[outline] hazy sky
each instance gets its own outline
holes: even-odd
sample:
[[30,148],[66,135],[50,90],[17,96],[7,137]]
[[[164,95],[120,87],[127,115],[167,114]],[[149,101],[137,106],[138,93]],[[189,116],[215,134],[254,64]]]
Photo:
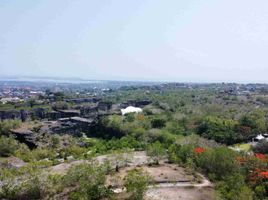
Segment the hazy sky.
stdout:
[[60,76],[99,79],[137,79],[199,82],[203,81],[260,82],[268,82],[268,0],[263,0],[0,0],[0,75]]

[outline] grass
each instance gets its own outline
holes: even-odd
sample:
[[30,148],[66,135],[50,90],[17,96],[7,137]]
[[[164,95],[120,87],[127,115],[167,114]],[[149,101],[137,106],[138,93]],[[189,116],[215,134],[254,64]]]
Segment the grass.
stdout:
[[240,149],[242,151],[250,151],[251,147],[251,145],[246,143],[242,144],[239,144],[234,147],[236,147]]

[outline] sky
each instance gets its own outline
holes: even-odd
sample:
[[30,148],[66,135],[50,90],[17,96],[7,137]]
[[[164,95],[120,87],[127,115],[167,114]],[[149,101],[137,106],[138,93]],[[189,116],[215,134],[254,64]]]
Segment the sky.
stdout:
[[38,76],[71,77],[106,80],[143,80],[189,82],[268,82],[268,0],[179,0],[49,0],[0,0],[0,76]]

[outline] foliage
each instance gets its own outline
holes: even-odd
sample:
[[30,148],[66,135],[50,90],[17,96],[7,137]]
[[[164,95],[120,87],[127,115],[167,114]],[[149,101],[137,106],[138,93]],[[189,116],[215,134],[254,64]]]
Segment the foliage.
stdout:
[[135,169],[130,171],[129,171],[126,177],[125,176],[125,181],[124,186],[126,187],[127,191],[127,192],[131,194],[131,199],[136,200],[142,200],[146,190],[148,186],[151,181],[151,178],[146,174],[140,170]]
[[165,154],[166,153],[165,150],[159,141],[156,142],[148,146],[148,150],[147,151],[148,155],[152,158],[153,162],[153,164],[154,164],[158,165],[160,160]]
[[204,153],[196,155],[196,162],[197,166],[201,168],[203,171],[209,175],[209,177],[215,180],[222,180],[226,177],[233,174],[238,171],[238,167],[237,163],[235,159],[236,157],[236,153],[229,149],[225,147],[221,147],[219,148],[211,149],[207,149]]
[[64,110],[69,108],[69,104],[67,102],[63,101],[59,101],[55,103],[52,105],[52,107],[53,109],[58,110]]
[[1,122],[0,123],[0,135],[8,135],[10,134],[10,130],[13,129],[18,128],[21,124],[22,123],[18,120],[5,120]]
[[127,113],[125,116],[126,121],[129,122],[133,122],[135,120],[135,116],[134,113]]
[[[54,190],[59,187],[55,185],[55,181],[52,182],[51,176],[48,177],[43,174],[40,177],[40,171],[33,165],[29,165],[28,167],[22,168],[17,171],[11,172],[11,170],[6,169],[6,171],[1,170],[1,178],[2,184],[0,190],[0,199],[39,199],[47,197],[54,194],[59,191]],[[19,179],[16,178],[19,177]],[[59,182],[56,183],[59,184]]]
[[217,117],[206,117],[199,126],[197,132],[204,137],[208,138],[209,139],[213,139],[218,142],[228,144],[228,145],[236,143],[240,140],[239,136],[235,133],[234,129],[237,122],[234,121],[230,119],[224,119]]
[[1,156],[7,157],[13,155],[18,148],[18,142],[13,138],[12,137],[0,136],[0,156]]
[[253,200],[253,196],[254,194],[252,190],[247,186],[245,182],[245,178],[240,174],[237,174],[237,173],[227,177],[217,185],[217,187],[221,197],[221,199],[226,200]]
[[83,164],[72,167],[68,172],[63,178],[63,182],[65,186],[74,188],[70,195],[70,199],[81,199],[94,200],[106,198],[111,197],[112,193],[105,185],[105,175],[104,170],[100,167],[94,166],[90,164]]
[[163,119],[159,119],[161,118],[157,119],[153,119],[151,122],[152,129],[153,128],[161,128],[165,127],[166,121]]
[[261,141],[257,143],[257,145],[253,147],[253,151],[259,153],[261,153],[268,154],[268,142],[265,140],[261,140]]

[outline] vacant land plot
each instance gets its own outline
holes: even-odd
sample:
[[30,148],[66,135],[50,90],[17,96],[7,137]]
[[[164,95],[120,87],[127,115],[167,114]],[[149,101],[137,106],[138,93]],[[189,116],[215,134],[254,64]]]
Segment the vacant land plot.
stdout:
[[135,168],[136,169],[140,169],[147,174],[153,179],[156,184],[159,183],[174,183],[178,182],[187,183],[193,183],[198,181],[197,177],[194,177],[194,176],[187,173],[184,168],[178,167],[177,165],[165,164],[160,164],[162,165],[150,167],[146,165],[135,167],[134,166],[121,169],[120,170],[119,172],[114,174],[114,176],[112,176],[108,177],[107,181],[109,185],[115,186],[119,186],[119,187],[123,185],[123,180],[129,171]]
[[212,188],[208,187],[199,188],[191,187],[173,187],[171,188],[151,188],[147,191],[145,199],[148,200],[168,200],[166,199],[175,200],[214,200],[215,198],[214,190]]

